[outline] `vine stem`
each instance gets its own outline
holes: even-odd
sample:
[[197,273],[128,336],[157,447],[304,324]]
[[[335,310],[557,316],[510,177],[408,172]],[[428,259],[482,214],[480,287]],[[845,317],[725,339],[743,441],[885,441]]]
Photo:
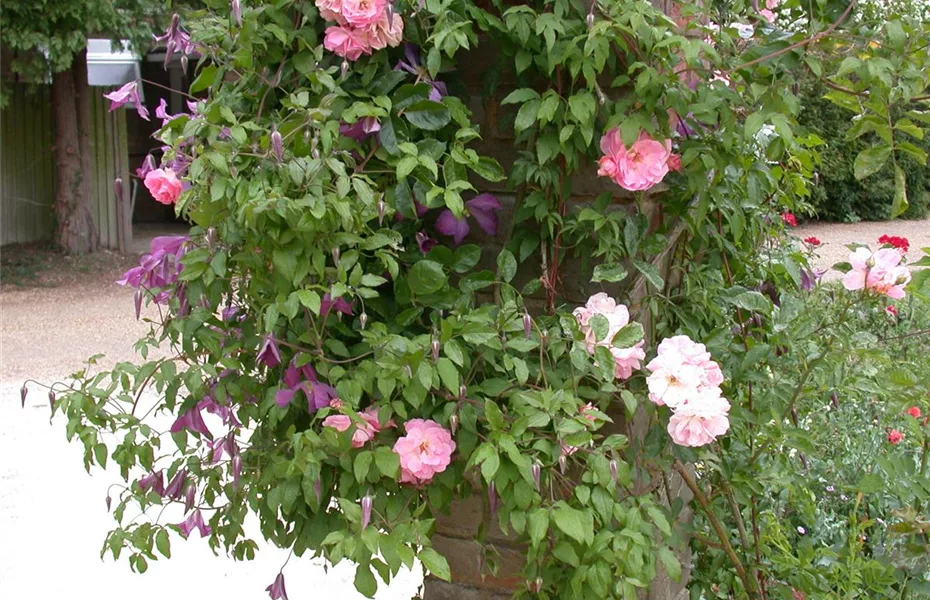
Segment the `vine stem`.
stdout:
[[726,553],[743,583],[750,598],[759,598],[754,580],[748,576],[745,568],[730,543],[728,534],[720,521],[712,510],[705,495],[692,475],[680,460],[676,459],[674,469],[679,473],[683,480],[692,492],[708,518],[718,537]]
[[784,54],[796,49],[803,47],[826,37],[838,28],[847,18],[856,4],[856,0],[852,0],[837,21],[825,30],[810,37],[790,45],[774,52],[741,64],[726,71],[727,75],[739,70],[752,66]]

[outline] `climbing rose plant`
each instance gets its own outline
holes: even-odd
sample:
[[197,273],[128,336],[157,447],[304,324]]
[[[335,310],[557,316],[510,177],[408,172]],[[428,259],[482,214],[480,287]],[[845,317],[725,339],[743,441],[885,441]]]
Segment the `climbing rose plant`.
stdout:
[[[848,330],[858,312],[885,314],[882,298],[926,294],[926,275],[912,276],[898,249],[854,250],[841,289],[823,287],[807,262],[817,242],[800,247],[783,232],[806,207],[807,184],[817,168],[816,138],[795,127],[794,81],[804,68],[831,85],[834,101],[859,113],[879,139],[857,159],[864,176],[916,148],[899,139],[926,125],[926,52],[917,46],[921,23],[897,16],[877,26],[851,4],[780,2],[707,8],[680,6],[672,17],[644,2],[287,0],[271,3],[207,0],[205,9],[174,20],[162,39],[194,72],[187,113],[171,115],[160,105],[159,148],[136,173],[159,202],[172,205],[192,226],[187,236],[160,238],[119,283],[135,288],[135,312],[150,302],[159,314],[138,347],[143,359],[157,346],[165,355],[103,373],[80,372],[52,402],[85,447],[85,465],[116,463],[126,483],[106,499],[118,523],[103,548],[141,572],[179,536],[197,535],[239,560],[252,558],[258,546],[243,523],[255,514],[262,538],[299,556],[356,563],[355,587],[368,597],[418,558],[432,577],[451,579],[448,561],[430,545],[436,522],[461,497],[484,498],[491,519],[526,548],[522,593],[551,598],[633,598],[659,575],[682,580],[682,550],[693,544],[692,595],[778,599],[839,588],[792,552],[781,516],[796,506],[767,491],[809,486],[790,462],[809,445],[805,428],[821,411],[811,398],[845,386],[842,366],[868,343]],[[136,81],[109,95],[113,109],[130,102],[147,119]],[[287,598],[284,571],[268,576],[271,598]],[[500,137],[506,138],[504,166],[487,154]],[[920,561],[906,564],[902,584],[919,579]],[[909,115],[883,129],[890,106]],[[902,382],[899,395],[917,407],[916,392]],[[830,293],[835,314],[813,310]],[[490,547],[482,562],[491,571],[499,568]],[[896,207],[907,206],[902,174]],[[877,568],[861,551],[862,570]]]

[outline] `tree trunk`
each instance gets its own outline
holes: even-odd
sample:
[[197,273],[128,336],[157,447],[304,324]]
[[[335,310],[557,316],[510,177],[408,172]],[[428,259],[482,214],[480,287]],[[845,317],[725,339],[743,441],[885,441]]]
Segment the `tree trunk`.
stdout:
[[86,71],[86,51],[76,56],[71,69],[53,74],[52,91],[53,113],[56,133],[55,152],[56,185],[55,214],[56,220],[55,243],[68,254],[84,254],[96,250],[98,237],[92,216],[92,206],[90,189],[89,90]]

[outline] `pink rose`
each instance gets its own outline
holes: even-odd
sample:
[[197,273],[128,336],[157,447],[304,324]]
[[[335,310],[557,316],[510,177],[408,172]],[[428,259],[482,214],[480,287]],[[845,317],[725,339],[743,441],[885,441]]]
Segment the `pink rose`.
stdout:
[[676,172],[680,171],[682,167],[681,162],[681,158],[679,154],[671,153],[668,158],[667,163],[668,169]]
[[[605,133],[601,140],[601,148],[608,160],[601,160],[599,172],[600,176],[610,176],[619,186],[631,191],[644,191],[661,182],[669,170],[669,160],[671,156],[671,141],[658,142],[642,131],[638,140],[628,149],[623,144],[619,128],[614,128]],[[616,170],[611,166],[610,161],[615,165]]]
[[666,405],[674,409],[702,395],[706,390],[719,388],[723,381],[723,374],[718,364],[712,360],[704,344],[696,343],[687,336],[681,335],[664,339],[657,348],[657,356],[646,367],[651,373],[647,378],[650,400],[659,405]]
[[364,31],[355,29],[345,26],[332,26],[325,29],[324,48],[334,53],[339,56],[352,61],[358,60],[362,54],[371,54],[371,48],[368,38]]
[[602,156],[599,160],[599,168],[597,174],[598,176],[607,177],[612,179],[617,178],[618,168],[616,163],[612,156]]
[[342,14],[342,10],[343,0],[316,0],[316,5],[322,18],[329,21],[334,21],[342,25],[346,25],[346,20]]
[[172,169],[155,169],[146,174],[144,180],[144,184],[156,201],[166,205],[174,204],[177,200],[183,188],[182,184],[178,179]]
[[718,388],[706,392],[690,402],[675,409],[668,425],[667,430],[674,443],[683,446],[694,447],[709,444],[719,436],[724,434],[729,430],[728,412],[731,406],[726,400],[720,396]]
[[759,11],[759,12],[762,17],[769,23],[774,23],[776,16],[771,10],[767,9],[763,9]]
[[435,475],[444,471],[451,462],[451,456],[456,447],[450,432],[433,420],[411,419],[405,423],[406,435],[398,439],[393,448],[394,452],[399,456],[401,469],[401,482],[417,485],[429,483]]
[[360,28],[372,25],[384,15],[388,4],[388,0],[342,0],[341,10],[341,14],[349,25]]
[[642,362],[646,356],[642,347],[645,341],[641,341],[631,348],[622,348],[611,347],[610,350],[615,362],[615,377],[622,380],[629,379],[632,375],[634,370],[639,370]]
[[[352,435],[352,448],[359,448],[374,438],[375,434],[382,430],[378,418],[378,409],[370,407],[364,411],[357,414],[363,420],[363,424],[355,425],[349,416],[341,414],[328,416],[322,423],[324,427],[331,427],[340,432],[344,432],[354,425],[356,428]],[[395,424],[392,419],[385,426],[385,428],[394,428]]]
[[401,43],[404,29],[404,25],[402,17],[396,13],[392,13],[390,20],[386,10],[377,21],[365,28],[368,41],[372,49],[378,50],[388,47],[396,47]]
[[888,296],[893,299],[902,299],[905,295],[904,287],[909,283],[911,276],[909,269],[905,266],[899,264],[903,257],[895,248],[884,248],[877,250],[874,254],[867,248],[861,247],[849,255],[849,261],[852,268],[843,278],[842,283],[847,290],[853,291],[865,288],[870,291]]

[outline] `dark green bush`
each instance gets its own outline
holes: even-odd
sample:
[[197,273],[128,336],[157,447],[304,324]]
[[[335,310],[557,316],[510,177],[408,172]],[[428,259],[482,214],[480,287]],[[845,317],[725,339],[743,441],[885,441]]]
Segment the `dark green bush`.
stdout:
[[[815,84],[808,87],[802,95],[803,108],[799,118],[801,124],[824,140],[825,145],[820,148],[822,160],[818,183],[812,188],[811,201],[820,219],[829,221],[852,222],[863,220],[889,220],[894,191],[893,169],[890,163],[877,173],[861,182],[854,177],[853,166],[856,155],[872,143],[871,133],[854,140],[847,140],[845,136],[852,123],[852,114],[822,98],[827,89]],[[906,156],[898,158],[907,176],[907,188],[910,205],[903,218],[920,218],[926,216],[930,207],[930,167],[923,166]],[[930,139],[919,140],[908,138],[910,142],[930,152]]]

